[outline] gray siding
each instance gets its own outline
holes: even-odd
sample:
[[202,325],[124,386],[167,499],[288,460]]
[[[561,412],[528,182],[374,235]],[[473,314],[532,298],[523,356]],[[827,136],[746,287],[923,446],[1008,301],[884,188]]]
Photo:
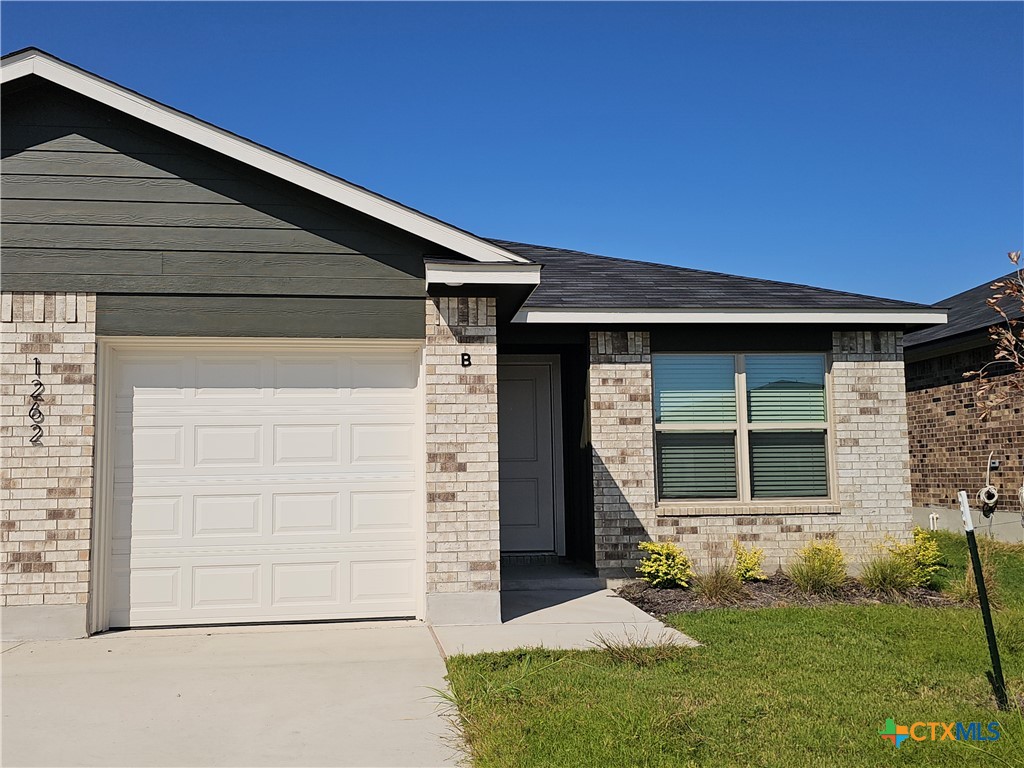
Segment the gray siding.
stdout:
[[425,303],[419,300],[411,307],[409,300],[377,298],[366,299],[352,298],[277,297],[188,295],[167,296],[102,294],[97,297],[97,336],[198,336],[288,338],[363,338],[422,339],[425,331]]
[[[93,103],[55,86],[37,85],[12,93],[4,91],[2,145],[3,289],[101,293],[97,323],[101,334],[151,333],[192,335],[365,336],[423,337],[423,256],[443,254],[442,249],[377,221]],[[277,324],[270,320],[274,312],[285,313]]]

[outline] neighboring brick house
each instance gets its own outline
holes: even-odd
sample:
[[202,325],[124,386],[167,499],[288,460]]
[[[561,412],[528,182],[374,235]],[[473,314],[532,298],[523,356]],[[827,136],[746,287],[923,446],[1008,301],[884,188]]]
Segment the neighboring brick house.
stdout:
[[[995,279],[940,301],[935,306],[948,310],[948,323],[909,334],[905,337],[908,421],[910,432],[911,476],[915,522],[927,527],[930,515],[937,515],[941,527],[960,530],[957,491],[967,490],[972,499],[984,484],[990,453],[997,465],[990,470],[990,482],[1000,490],[1002,501],[991,525],[993,532],[1011,541],[1024,541],[1017,491],[1024,480],[1024,403],[1019,393],[1012,393],[1008,385],[1011,372],[1006,364],[989,366],[987,378],[993,383],[992,393],[997,399],[1010,395],[981,420],[977,400],[980,379],[963,375],[994,361],[995,347],[988,329],[1002,320],[986,302],[994,292],[991,286]],[[1002,306],[1011,317],[1020,317],[1020,306],[1007,299]],[[983,521],[983,530],[989,530],[989,521]]]
[[415,617],[438,623],[498,622],[504,565],[522,559],[568,558],[605,577],[631,577],[643,539],[677,540],[705,567],[738,539],[764,547],[772,569],[808,541],[833,537],[855,559],[889,534],[907,535],[911,507],[903,365],[903,334],[945,320],[935,308],[876,297],[481,238],[198,120],[34,49],[3,59],[3,281],[0,392],[2,487],[0,602],[7,637],[77,636],[113,627],[325,619]]

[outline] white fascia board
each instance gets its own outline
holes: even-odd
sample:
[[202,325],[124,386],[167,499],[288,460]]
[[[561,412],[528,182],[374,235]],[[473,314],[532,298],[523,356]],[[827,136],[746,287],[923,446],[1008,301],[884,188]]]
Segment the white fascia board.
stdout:
[[27,52],[3,62],[1,82],[5,83],[30,74],[36,75],[108,106],[330,199],[434,243],[480,262],[528,263],[526,259],[444,223],[223,130],[35,51]]
[[664,309],[605,309],[523,308],[512,319],[513,323],[585,324],[659,324],[680,323],[705,324],[942,324],[947,321],[946,312],[926,309],[849,310],[749,309],[724,310]]
[[426,281],[428,285],[446,284],[455,286],[468,284],[473,285],[483,284],[492,285],[526,285],[535,286],[540,284],[541,264],[480,263],[450,264],[426,263],[425,268]]

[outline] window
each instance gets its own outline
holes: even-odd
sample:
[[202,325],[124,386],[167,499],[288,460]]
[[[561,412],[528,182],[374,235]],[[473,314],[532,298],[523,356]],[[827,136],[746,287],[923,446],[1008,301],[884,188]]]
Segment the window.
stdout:
[[825,356],[820,354],[660,354],[654,356],[653,375],[659,498],[666,501],[732,499],[741,501],[800,498],[825,498],[829,497],[827,436],[829,428],[825,384]]

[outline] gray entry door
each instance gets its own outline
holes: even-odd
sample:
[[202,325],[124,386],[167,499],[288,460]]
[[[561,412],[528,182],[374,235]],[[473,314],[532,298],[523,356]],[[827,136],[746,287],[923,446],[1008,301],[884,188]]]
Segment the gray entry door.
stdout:
[[556,513],[561,507],[556,496],[554,457],[558,455],[555,449],[558,432],[555,422],[554,363],[501,363],[498,367],[498,380],[500,545],[503,552],[555,552],[560,548],[557,534]]

